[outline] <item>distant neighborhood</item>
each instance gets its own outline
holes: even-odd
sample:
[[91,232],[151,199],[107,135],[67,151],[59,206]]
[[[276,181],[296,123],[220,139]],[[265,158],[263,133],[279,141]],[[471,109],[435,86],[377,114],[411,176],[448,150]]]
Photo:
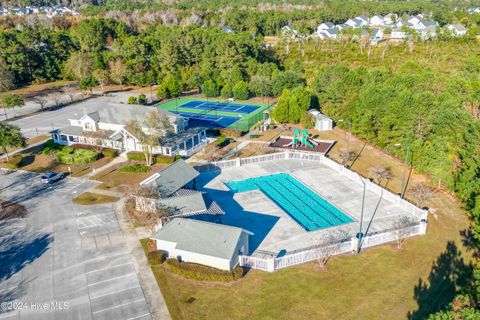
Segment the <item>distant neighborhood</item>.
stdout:
[[4,8],[0,7],[0,17],[7,16],[21,16],[37,14],[45,15],[47,18],[51,18],[55,16],[70,15],[76,16],[80,13],[70,8],[65,7],[53,6],[55,7],[49,6],[43,6],[39,7],[35,6],[27,6],[25,7],[16,7]]
[[[282,36],[286,38],[297,39],[304,39],[311,38],[325,40],[329,39],[334,40],[340,40],[343,35],[353,34],[368,40],[372,43],[375,44],[383,40],[403,40],[415,37],[425,40],[435,38],[440,33],[449,33],[451,36],[458,37],[464,36],[467,32],[467,28],[460,24],[449,24],[443,27],[436,21],[432,20],[429,16],[421,14],[410,16],[400,16],[394,13],[390,13],[384,16],[376,15],[371,17],[365,16],[359,16],[349,19],[343,23],[339,24],[335,24],[331,22],[324,22],[320,24],[312,35],[304,35],[290,25],[284,26],[281,31]],[[480,7],[476,9],[480,11]]]

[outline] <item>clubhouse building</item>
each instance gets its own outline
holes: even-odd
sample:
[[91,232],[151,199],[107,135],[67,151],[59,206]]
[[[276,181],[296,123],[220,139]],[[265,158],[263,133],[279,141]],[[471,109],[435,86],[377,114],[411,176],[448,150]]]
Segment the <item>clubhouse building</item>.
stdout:
[[[172,132],[164,133],[158,142],[158,146],[154,148],[153,153],[170,156],[178,155],[188,157],[206,145],[208,141],[206,133],[206,127],[193,125],[189,125],[189,119],[168,111],[149,106],[138,105],[116,104],[112,103],[100,108],[98,111],[87,113],[77,118],[69,119],[71,125],[60,129],[56,129],[50,132],[54,142],[63,145],[81,144],[96,145],[100,145],[106,148],[118,149],[120,153],[132,151],[143,151],[144,147],[138,138],[131,132],[126,129],[126,122],[136,119],[141,126],[150,111],[154,110],[167,118],[173,128]],[[143,132],[147,133],[147,128],[142,128]]]

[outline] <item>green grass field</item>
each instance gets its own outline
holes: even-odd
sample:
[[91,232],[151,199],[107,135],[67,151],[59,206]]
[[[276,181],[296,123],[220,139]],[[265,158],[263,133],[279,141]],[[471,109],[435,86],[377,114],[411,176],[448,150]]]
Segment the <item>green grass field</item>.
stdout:
[[237,130],[246,131],[250,130],[250,128],[260,121],[264,120],[263,112],[268,109],[270,105],[266,104],[243,102],[227,102],[232,104],[243,105],[252,105],[261,106],[257,110],[249,114],[244,114],[232,112],[220,111],[212,110],[205,113],[206,110],[197,109],[189,108],[182,108],[181,106],[188,102],[193,101],[226,102],[226,100],[222,99],[211,99],[185,98],[181,98],[173,99],[164,103],[157,105],[157,107],[165,110],[172,111],[195,113],[212,115],[221,116],[225,116],[234,117],[243,116],[240,120],[232,124],[229,128]]

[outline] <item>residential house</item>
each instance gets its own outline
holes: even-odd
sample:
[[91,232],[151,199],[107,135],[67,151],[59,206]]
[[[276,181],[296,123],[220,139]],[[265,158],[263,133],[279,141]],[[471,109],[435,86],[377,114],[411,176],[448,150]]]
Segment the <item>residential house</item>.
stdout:
[[383,17],[376,15],[369,19],[369,22],[370,26],[374,26],[379,27],[385,26],[385,21]]
[[336,28],[332,28],[330,29],[325,29],[318,31],[317,32],[317,37],[319,37],[321,39],[336,39],[338,35],[338,31]]
[[344,23],[342,24],[336,25],[337,30],[339,30],[339,31],[347,29],[353,27],[348,24]]
[[357,16],[359,17],[355,17],[354,19],[359,20],[362,22],[362,26],[368,26],[370,22],[370,19],[366,16]]
[[467,33],[467,29],[462,25],[458,24],[450,24],[446,26],[446,29],[450,31],[454,36],[463,36]]
[[323,22],[325,23],[321,23],[317,28],[317,33],[322,30],[326,30],[335,28],[335,25],[331,22]]
[[373,28],[370,34],[370,38],[373,43],[377,43],[382,40],[383,40],[384,34],[384,33],[383,29],[379,28]]
[[393,40],[402,40],[406,39],[408,35],[406,34],[408,33],[403,30],[399,28],[395,27],[393,28],[392,29],[390,39]]
[[417,16],[410,16],[407,21],[414,27],[412,28],[416,28],[418,24],[423,20],[421,19]]
[[241,228],[186,218],[175,218],[160,229],[150,238],[156,242],[157,250],[161,250],[167,254],[169,258],[175,258],[180,261],[201,264],[220,269],[229,271],[238,265],[239,255],[245,255],[249,253],[249,237],[254,234]]
[[366,25],[366,24],[363,20],[356,18],[352,19],[349,19],[344,23],[352,28],[361,28],[361,27]]
[[[172,131],[158,132],[159,135],[164,135],[159,139],[158,146],[153,149],[153,153],[172,156],[174,155],[189,156],[197,151],[207,143],[206,131],[206,127],[188,126],[188,119],[176,114],[154,107],[137,105],[113,104],[109,104],[101,107],[97,111],[84,114],[69,120],[70,126],[51,131],[53,141],[63,145],[79,144],[101,145],[105,147],[118,149],[120,152],[137,151],[143,151],[144,147],[138,138],[126,128],[126,123],[131,120],[137,120],[141,125],[149,113],[153,110],[160,113],[167,118],[171,125]],[[141,128],[147,135],[148,133],[148,128]]]
[[431,38],[436,37],[437,33],[438,22],[434,21],[420,21],[417,25],[415,29],[419,34],[420,37],[425,40]]
[[397,22],[398,18],[398,15],[393,13],[389,13],[383,17],[383,19],[386,25],[391,25]]

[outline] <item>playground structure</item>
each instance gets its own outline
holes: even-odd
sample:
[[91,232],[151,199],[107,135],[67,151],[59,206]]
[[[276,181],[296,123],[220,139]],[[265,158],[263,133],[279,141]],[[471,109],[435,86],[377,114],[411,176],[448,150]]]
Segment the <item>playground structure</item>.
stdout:
[[283,147],[290,147],[297,148],[302,146],[306,146],[312,149],[314,149],[317,145],[318,147],[318,142],[314,141],[314,140],[309,138],[309,135],[307,130],[303,130],[300,134],[300,132],[299,128],[294,130],[294,135],[292,141],[289,143],[284,145]]
[[309,134],[307,130],[303,130],[295,129],[292,136],[280,136],[275,139],[269,146],[275,149],[288,150],[294,151],[294,150],[326,154],[335,143],[335,140],[315,140],[309,137]]

